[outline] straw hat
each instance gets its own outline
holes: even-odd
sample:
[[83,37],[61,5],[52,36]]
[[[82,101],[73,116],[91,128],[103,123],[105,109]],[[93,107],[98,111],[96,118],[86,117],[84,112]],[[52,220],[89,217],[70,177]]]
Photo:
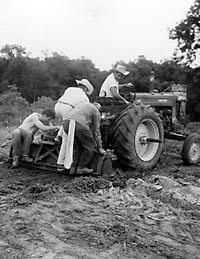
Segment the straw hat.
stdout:
[[115,67],[115,71],[116,71],[126,76],[127,75],[129,74],[129,71],[126,71],[126,67],[122,65],[117,65],[116,69]]
[[79,85],[83,85],[84,86],[88,89],[87,92],[88,95],[91,95],[94,89],[91,83],[86,79],[81,79],[83,80],[76,80],[76,83]]

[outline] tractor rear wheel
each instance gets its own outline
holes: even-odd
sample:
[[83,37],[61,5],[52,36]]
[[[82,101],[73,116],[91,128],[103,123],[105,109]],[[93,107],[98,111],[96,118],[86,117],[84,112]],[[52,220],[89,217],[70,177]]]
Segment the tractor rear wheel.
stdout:
[[194,165],[200,162],[200,135],[197,133],[192,133],[188,135],[183,144],[182,150],[181,152],[183,163],[186,165]]
[[163,126],[161,120],[154,110],[150,107],[139,104],[133,104],[126,108],[121,114],[116,121],[114,129],[113,142],[114,151],[117,156],[120,163],[129,167],[145,171],[153,168],[159,160],[162,149],[164,137],[164,133]]

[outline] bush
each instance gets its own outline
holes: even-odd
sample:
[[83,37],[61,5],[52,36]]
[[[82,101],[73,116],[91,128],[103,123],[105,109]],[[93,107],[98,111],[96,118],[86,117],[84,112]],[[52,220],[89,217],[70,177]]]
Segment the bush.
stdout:
[[11,85],[13,86],[8,86],[8,90],[6,91],[2,94],[0,94],[0,119],[2,126],[11,126],[20,124],[23,120],[31,111],[29,103],[24,99],[18,91],[16,86]]
[[49,97],[43,96],[42,97],[38,97],[37,101],[33,102],[30,106],[31,106],[32,112],[37,112],[41,113],[43,109],[50,109],[54,110],[54,108],[56,101],[55,101]]

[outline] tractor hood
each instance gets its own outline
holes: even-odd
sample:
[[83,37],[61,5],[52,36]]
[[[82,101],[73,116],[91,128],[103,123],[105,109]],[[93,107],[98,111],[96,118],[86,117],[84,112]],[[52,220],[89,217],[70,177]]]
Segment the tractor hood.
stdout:
[[176,95],[178,94],[172,93],[136,93],[136,102],[145,104],[146,105],[150,105],[155,107],[156,106],[173,106],[175,105],[177,101],[186,101],[186,96]]

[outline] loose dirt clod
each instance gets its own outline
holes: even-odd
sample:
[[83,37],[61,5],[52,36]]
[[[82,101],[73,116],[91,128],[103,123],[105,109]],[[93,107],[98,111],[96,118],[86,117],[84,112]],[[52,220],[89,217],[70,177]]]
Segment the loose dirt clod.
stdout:
[[102,177],[95,178],[86,176],[87,177],[78,177],[74,179],[69,183],[67,183],[64,187],[67,192],[74,193],[85,193],[96,192],[100,189],[106,189],[110,187],[112,183],[108,180]]

